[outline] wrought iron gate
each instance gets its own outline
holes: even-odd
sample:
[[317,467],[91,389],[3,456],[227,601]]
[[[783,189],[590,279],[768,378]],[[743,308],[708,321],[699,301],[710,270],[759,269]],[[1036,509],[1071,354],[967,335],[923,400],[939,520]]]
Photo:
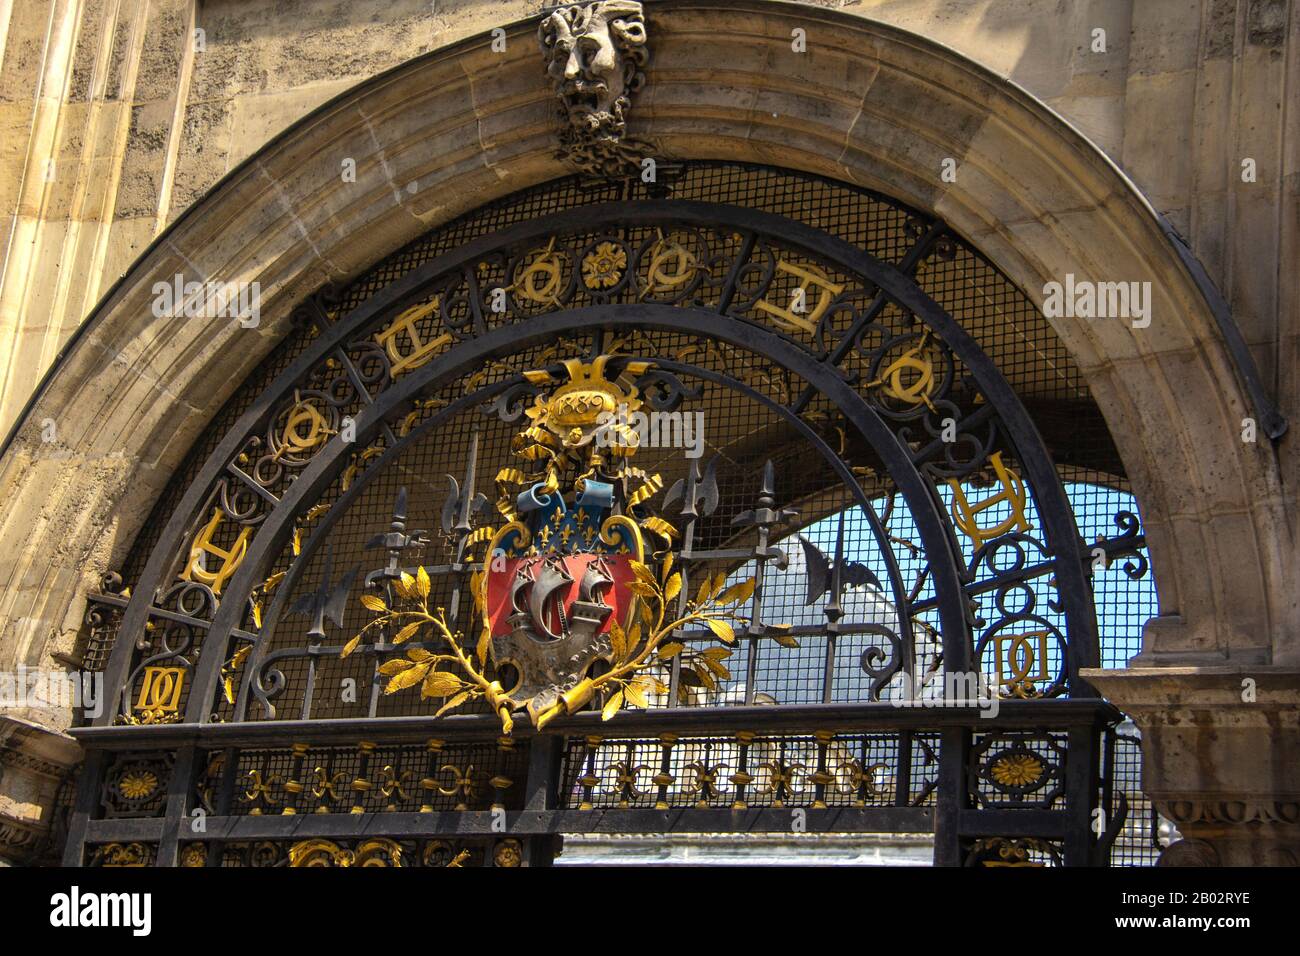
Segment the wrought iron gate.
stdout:
[[[942,224],[881,197],[807,177],[704,164],[685,168],[673,188],[553,186],[512,204],[513,223],[472,216],[344,291],[315,294],[297,312],[297,330],[267,363],[262,385],[234,398],[163,502],[129,572],[93,597],[91,658],[102,654],[115,706],[78,734],[87,750],[66,862],[213,865],[549,863],[564,832],[933,832],[937,864],[1102,864],[1125,813],[1107,775],[1115,713],[1078,675],[1100,660],[1091,568],[1124,554],[1130,578],[1146,573],[1137,518],[1122,512],[1116,536],[1084,544],[1061,475],[1009,367],[1046,354],[1023,343],[1051,331],[970,330],[946,307],[945,263],[995,273]],[[1080,384],[1074,433],[1096,423]],[[1107,439],[1081,458],[1113,460]],[[705,186],[725,172],[731,193]]]

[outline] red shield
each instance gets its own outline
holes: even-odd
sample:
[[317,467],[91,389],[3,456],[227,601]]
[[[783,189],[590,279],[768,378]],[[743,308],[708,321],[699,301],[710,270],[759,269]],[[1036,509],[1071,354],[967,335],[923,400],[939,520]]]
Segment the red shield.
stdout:
[[607,633],[615,620],[625,628],[634,598],[627,585],[635,579],[629,555],[583,553],[561,554],[550,552],[526,557],[497,559],[491,563],[486,582],[486,612],[491,637],[510,635],[525,614],[527,630],[538,640],[562,640],[577,622],[591,617],[594,606],[611,608],[603,621],[590,632],[593,636]]

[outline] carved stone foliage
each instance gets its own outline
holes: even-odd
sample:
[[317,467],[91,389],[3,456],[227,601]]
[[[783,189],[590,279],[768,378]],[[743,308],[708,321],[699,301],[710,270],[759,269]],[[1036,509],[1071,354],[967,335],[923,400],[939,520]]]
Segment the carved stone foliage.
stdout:
[[539,41],[558,100],[557,115],[560,125],[561,156],[581,171],[597,176],[618,177],[633,174],[652,147],[647,142],[626,136],[626,122],[632,96],[645,82],[644,68],[648,60],[647,33],[641,3],[633,0],[603,0],[599,2],[564,6],[553,10],[539,25]]

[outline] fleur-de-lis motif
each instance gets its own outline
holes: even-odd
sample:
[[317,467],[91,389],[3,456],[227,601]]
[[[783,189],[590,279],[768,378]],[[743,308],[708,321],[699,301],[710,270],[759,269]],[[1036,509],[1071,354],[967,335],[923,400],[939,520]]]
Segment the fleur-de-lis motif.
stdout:
[[606,789],[606,793],[619,795],[620,799],[619,807],[624,809],[628,808],[632,799],[646,795],[636,786],[637,778],[648,769],[645,765],[631,765],[629,761],[618,761],[609,766],[608,771],[612,776],[614,784]]
[[475,768],[472,764],[467,765],[463,773],[453,765],[447,764],[440,768],[439,773],[450,773],[453,782],[449,788],[439,785],[438,790],[441,795],[450,797],[458,796],[458,801],[455,810],[468,810],[468,800],[472,798],[475,790],[475,786],[473,777]]
[[687,793],[700,795],[695,807],[705,809],[709,807],[711,801],[719,797],[720,792],[716,785],[718,777],[723,770],[730,769],[730,764],[722,763],[710,767],[704,761],[696,761],[689,764],[684,768],[694,774],[694,780],[685,788]]
[[783,807],[785,797],[799,793],[801,788],[796,785],[799,773],[807,770],[805,763],[788,764],[782,759],[759,763],[759,769],[767,770],[769,774],[768,782],[758,793],[773,795],[772,807]]
[[[339,797],[337,788],[342,787],[348,776],[342,770],[332,775],[322,766],[318,766],[312,771],[316,779],[312,789],[312,794],[318,799],[323,799],[328,794],[330,802],[337,801]],[[326,803],[322,803],[317,809],[317,813],[328,813],[329,809]]]
[[390,800],[389,809],[395,809],[397,802],[406,800],[408,795],[403,785],[414,777],[411,771],[403,771],[399,773],[393,765],[386,765],[382,771],[384,775],[380,789],[381,793]]
[[866,766],[858,759],[854,758],[840,763],[837,767],[837,778],[843,776],[847,778],[846,782],[837,783],[837,790],[843,794],[857,794],[857,803],[863,802],[865,797],[882,795],[888,789],[877,785],[877,771],[888,769],[886,764],[879,762]]
[[278,775],[270,775],[264,781],[261,769],[253,769],[248,772],[249,785],[244,794],[243,799],[247,802],[255,804],[250,815],[260,815],[261,807],[256,805],[259,800],[268,807],[274,805],[277,801],[272,795],[272,788],[280,779]]

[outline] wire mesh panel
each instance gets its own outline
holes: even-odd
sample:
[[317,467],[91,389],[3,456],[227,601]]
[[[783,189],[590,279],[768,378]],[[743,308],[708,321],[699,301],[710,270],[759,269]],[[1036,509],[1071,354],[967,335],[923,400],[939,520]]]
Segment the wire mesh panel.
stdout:
[[[528,780],[550,781],[548,813],[686,810],[753,812],[752,826],[783,826],[775,810],[860,811],[855,827],[933,827],[943,861],[1004,865],[1095,861],[1101,851],[1087,830],[1088,811],[1102,796],[1099,734],[1116,718],[1080,676],[1091,665],[1119,666],[1137,650],[1141,622],[1156,611],[1137,509],[1113,445],[1078,370],[1031,301],[946,225],[870,192],[785,170],[693,162],[655,186],[556,181],[483,208],[410,244],[344,288],[321,290],[298,309],[294,329],[226,404],[164,494],[124,568],[95,599],[86,659],[106,670],[117,697],[100,728],[140,724],[248,728],[273,722],[280,739],[252,748],[244,740],[179,757],[170,784],[220,817],[387,813],[413,830],[445,825],[440,815],[523,809]],[[204,865],[279,865],[296,857],[267,824],[267,841],[203,841]],[[1017,809],[1024,829],[986,846],[943,802],[973,811]],[[312,849],[316,861],[414,859],[421,846],[342,843]],[[111,760],[103,806],[134,813]],[[523,721],[557,753],[514,747],[514,727]],[[1087,792],[1064,792],[1067,762],[1086,768]],[[356,730],[347,743],[315,739],[337,726]],[[543,852],[545,831],[520,844],[523,857]],[[160,844],[159,859],[177,859],[176,840]]]

